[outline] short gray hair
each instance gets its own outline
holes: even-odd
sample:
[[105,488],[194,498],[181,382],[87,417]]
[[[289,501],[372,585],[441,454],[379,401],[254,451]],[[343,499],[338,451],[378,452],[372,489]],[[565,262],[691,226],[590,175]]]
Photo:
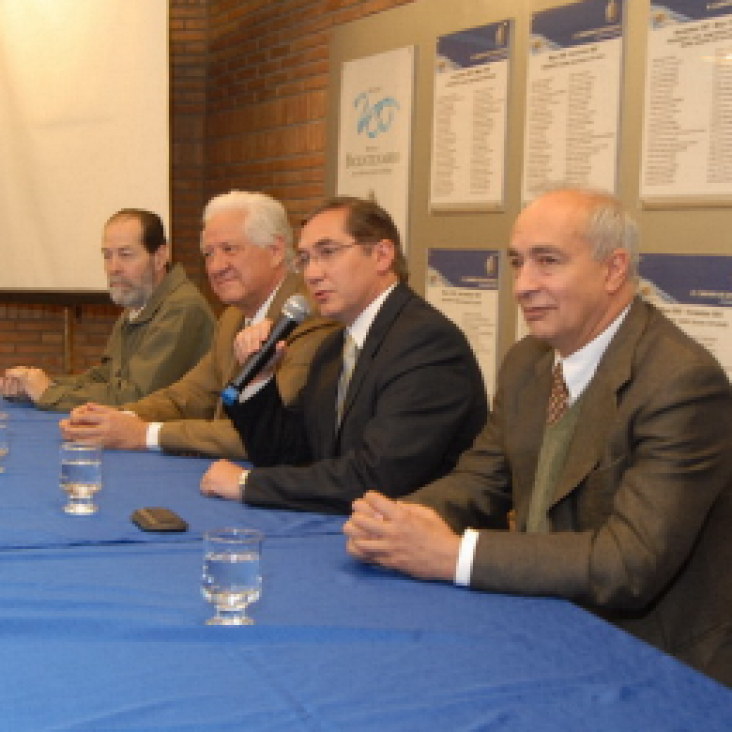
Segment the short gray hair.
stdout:
[[215,215],[225,211],[237,211],[245,217],[244,226],[244,234],[248,241],[255,245],[262,247],[270,245],[278,238],[283,239],[288,263],[292,261],[293,253],[293,232],[285,208],[279,201],[264,193],[234,190],[213,197],[203,210],[203,226]]
[[592,248],[595,259],[601,261],[605,259],[616,249],[624,249],[628,254],[629,263],[628,272],[631,277],[637,277],[639,258],[639,232],[637,223],[619,199],[610,193],[598,191],[586,191],[588,202],[588,215],[585,236]]
[[604,190],[560,185],[547,187],[541,195],[550,195],[554,193],[566,193],[574,195],[581,199],[587,214],[585,229],[581,234],[590,245],[595,260],[603,262],[615,249],[624,249],[628,255],[628,273],[631,278],[637,278],[639,259],[639,229],[635,220],[618,197]]

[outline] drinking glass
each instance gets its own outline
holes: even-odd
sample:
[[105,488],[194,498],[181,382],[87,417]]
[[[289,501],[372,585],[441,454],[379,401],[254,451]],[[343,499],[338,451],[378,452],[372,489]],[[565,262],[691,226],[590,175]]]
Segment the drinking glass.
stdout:
[[60,448],[60,486],[68,495],[68,501],[63,510],[67,513],[74,515],[87,515],[95,513],[99,507],[93,503],[94,496],[102,487],[102,447],[94,444],[85,444],[73,442],[63,442]]
[[262,581],[260,571],[261,546],[265,536],[255,529],[237,528],[225,528],[204,533],[204,554],[202,580],[202,594],[207,601],[214,605],[217,614],[205,622],[214,625],[248,625],[255,622],[246,615],[247,607],[260,598]]
[[10,449],[9,430],[9,425],[8,414],[0,412],[0,473],[5,472],[5,459]]

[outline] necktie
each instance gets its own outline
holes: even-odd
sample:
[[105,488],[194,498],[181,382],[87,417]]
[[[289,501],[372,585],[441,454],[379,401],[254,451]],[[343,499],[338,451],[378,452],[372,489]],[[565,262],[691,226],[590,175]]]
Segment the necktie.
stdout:
[[354,340],[348,331],[345,335],[344,341],[342,361],[342,369],[338,384],[336,407],[337,417],[336,426],[339,427],[342,417],[344,405],[349,383],[353,373],[358,353],[358,349]]
[[568,408],[568,403],[569,393],[564,380],[561,362],[558,362],[553,369],[552,378],[552,386],[547,411],[547,424],[551,425],[558,421]]

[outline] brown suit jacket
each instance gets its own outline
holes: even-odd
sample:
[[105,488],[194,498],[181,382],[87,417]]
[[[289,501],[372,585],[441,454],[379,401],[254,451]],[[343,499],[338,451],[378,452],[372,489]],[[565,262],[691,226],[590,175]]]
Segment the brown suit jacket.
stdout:
[[[229,307],[222,314],[217,324],[211,349],[196,366],[177,382],[123,408],[133,411],[144,420],[163,422],[159,437],[162,450],[174,452],[192,452],[209,456],[242,459],[247,456],[238,433],[222,409],[221,393],[229,381],[242,370],[233,353],[233,342],[236,335],[244,326],[244,315],[237,307]],[[339,326],[319,317],[312,317],[301,324],[288,339],[288,349],[276,375],[278,388],[284,402],[289,404],[298,393],[306,379],[312,357],[324,338]],[[302,280],[297,276],[290,273],[281,285],[267,313],[268,318],[275,320],[279,317],[284,303],[293,294],[303,292]]]
[[[603,357],[583,399],[578,425],[548,514],[554,528],[547,534],[523,534],[534,480],[550,383],[553,352],[532,338],[524,339],[508,353],[501,370],[494,408],[486,427],[451,475],[418,491],[409,498],[434,506],[458,531],[468,526],[481,528],[470,585],[481,590],[565,596],[732,687],[732,389],[722,369],[707,351],[684,334],[652,306],[636,300]],[[512,505],[516,511],[518,532],[497,531]]]

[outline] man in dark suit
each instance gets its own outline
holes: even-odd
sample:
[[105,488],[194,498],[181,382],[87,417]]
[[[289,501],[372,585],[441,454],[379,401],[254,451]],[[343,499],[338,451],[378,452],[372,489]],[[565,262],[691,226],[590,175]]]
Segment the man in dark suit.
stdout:
[[[483,426],[488,412],[484,383],[475,357],[464,335],[455,325],[406,286],[406,265],[396,228],[387,213],[372,202],[340,197],[320,208],[303,226],[297,254],[305,282],[322,315],[343,323],[345,331],[326,338],[312,362],[309,376],[298,401],[286,409],[270,380],[256,393],[229,410],[255,468],[250,472],[224,460],[214,464],[202,479],[201,491],[258,505],[330,512],[348,512],[352,501],[377,484],[390,496],[400,496],[449,471]],[[269,332],[269,322],[244,330],[237,338],[238,357],[242,361],[258,349]]]
[[[654,308],[635,297],[635,226],[614,197],[589,191],[563,190],[545,194],[525,209],[515,225],[508,256],[515,272],[514,292],[532,334],[511,348],[501,368],[494,408],[486,427],[452,473],[414,493],[399,504],[373,491],[357,501],[346,528],[351,555],[425,578],[450,580],[482,590],[567,597],[726,684],[732,684],[732,394],[727,377],[713,357]],[[510,509],[515,511],[516,531],[504,531]]]

